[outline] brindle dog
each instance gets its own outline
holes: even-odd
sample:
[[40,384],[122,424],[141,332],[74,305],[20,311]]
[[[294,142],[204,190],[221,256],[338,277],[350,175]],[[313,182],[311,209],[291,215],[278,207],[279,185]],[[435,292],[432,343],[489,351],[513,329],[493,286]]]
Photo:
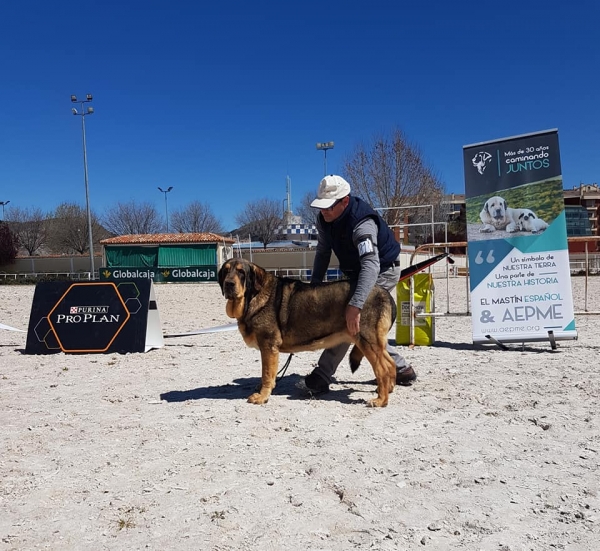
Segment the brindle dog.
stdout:
[[229,317],[237,319],[239,330],[246,344],[260,350],[262,365],[262,378],[260,391],[249,396],[248,401],[255,404],[263,404],[267,402],[275,386],[280,352],[291,353],[329,348],[344,342],[354,344],[350,356],[350,365],[353,372],[357,369],[363,357],[367,358],[373,369],[377,383],[377,397],[369,401],[368,406],[383,407],[388,404],[388,394],[394,390],[396,378],[396,366],[386,349],[387,336],[396,318],[396,305],[390,294],[383,288],[375,286],[361,311],[360,332],[355,335],[349,334],[346,324],[345,309],[351,296],[351,283],[346,280],[316,284],[311,284],[292,279],[275,276],[257,265],[242,259],[229,259],[219,270],[218,279],[223,295],[227,299],[226,312]]

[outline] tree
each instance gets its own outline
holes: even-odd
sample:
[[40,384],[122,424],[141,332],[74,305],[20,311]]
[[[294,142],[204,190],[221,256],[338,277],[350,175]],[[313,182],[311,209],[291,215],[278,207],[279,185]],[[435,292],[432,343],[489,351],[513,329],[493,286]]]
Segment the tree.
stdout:
[[25,208],[15,207],[11,209],[8,221],[11,230],[17,236],[20,247],[26,250],[29,256],[33,256],[46,242],[47,236],[47,223],[45,214],[38,208]]
[[11,264],[15,259],[18,252],[18,238],[10,229],[7,223],[0,221],[0,265]]
[[[399,225],[406,222],[408,216],[411,223],[424,223],[431,222],[431,209],[422,208],[400,209],[396,207],[433,205],[434,220],[447,219],[441,211],[447,209],[443,206],[444,186],[431,167],[427,165],[419,148],[410,142],[400,129],[394,129],[389,136],[385,135],[376,136],[369,145],[359,145],[343,162],[343,173],[350,183],[353,193],[361,197],[375,208],[386,208],[379,212],[389,225]],[[431,235],[430,224],[423,230],[414,230],[415,234],[426,233]]]
[[113,234],[117,235],[148,234],[157,233],[162,230],[163,224],[160,216],[155,206],[149,202],[137,203],[134,200],[124,203],[119,202],[113,207],[107,210],[103,218],[104,227]]
[[316,192],[307,192],[301,200],[300,205],[296,210],[298,215],[301,217],[304,224],[316,224],[317,217],[319,213],[318,209],[312,208],[310,205],[312,201],[316,198]]
[[237,223],[247,228],[248,232],[262,243],[265,250],[269,243],[274,241],[279,232],[278,229],[282,223],[280,202],[272,199],[262,199],[248,203],[244,211],[236,216]]
[[222,233],[224,230],[221,222],[213,213],[209,205],[203,203],[198,201],[194,201],[182,209],[174,211],[171,217],[171,225],[174,230],[181,233]]
[[[455,214],[450,220],[448,224],[448,241],[450,242],[467,241],[467,228],[466,209],[465,205],[461,205],[458,215]],[[464,248],[458,248],[458,251],[450,251],[453,252],[464,252]],[[439,238],[435,240],[439,240]]]
[[[75,252],[81,254],[89,252],[89,236],[87,214],[87,210],[75,203],[62,203],[56,209],[48,225],[48,242],[52,250],[63,253],[68,253]],[[91,211],[92,235],[95,244],[100,240],[107,236],[106,231],[99,223],[95,214]]]

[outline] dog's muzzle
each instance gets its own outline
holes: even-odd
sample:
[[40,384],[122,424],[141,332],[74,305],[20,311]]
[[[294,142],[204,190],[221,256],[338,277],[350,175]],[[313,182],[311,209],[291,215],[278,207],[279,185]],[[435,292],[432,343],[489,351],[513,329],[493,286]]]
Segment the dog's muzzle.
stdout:
[[235,282],[233,281],[228,281],[226,280],[223,285],[223,295],[224,295],[226,299],[234,299],[238,298],[237,290],[237,286]]

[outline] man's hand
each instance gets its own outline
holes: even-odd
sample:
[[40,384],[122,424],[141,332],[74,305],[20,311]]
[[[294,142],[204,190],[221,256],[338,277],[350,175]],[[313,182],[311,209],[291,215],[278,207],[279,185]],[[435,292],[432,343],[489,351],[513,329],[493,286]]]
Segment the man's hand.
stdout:
[[359,333],[360,329],[360,319],[361,309],[354,306],[348,305],[346,308],[346,321],[348,330],[350,334],[354,336]]

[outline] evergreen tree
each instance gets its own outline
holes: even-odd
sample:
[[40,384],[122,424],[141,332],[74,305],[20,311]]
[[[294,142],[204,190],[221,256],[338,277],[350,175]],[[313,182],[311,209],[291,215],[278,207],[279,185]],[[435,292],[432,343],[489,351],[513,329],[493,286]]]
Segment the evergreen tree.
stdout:
[[5,222],[0,222],[0,265],[10,264],[15,260],[18,250],[18,239]]

